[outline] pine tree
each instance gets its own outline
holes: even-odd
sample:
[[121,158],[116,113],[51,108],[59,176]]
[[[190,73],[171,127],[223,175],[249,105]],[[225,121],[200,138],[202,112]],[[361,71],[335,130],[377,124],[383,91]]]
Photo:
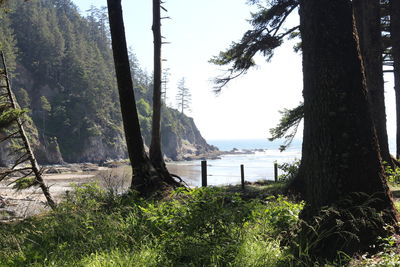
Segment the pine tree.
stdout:
[[114,58],[122,116],[128,152],[132,167],[133,173],[131,188],[137,190],[143,195],[149,195],[156,191],[161,189],[167,185],[180,186],[170,175],[166,176],[164,172],[160,172],[155,168],[145,152],[136,105],[131,73],[130,72],[129,57],[127,47],[122,13],[121,0],[108,0],[108,10],[110,23],[110,27],[112,39],[112,46]]
[[[302,214],[303,219],[312,224],[317,220],[315,216],[323,216],[319,213],[324,206],[339,208],[337,215],[330,216],[333,220],[323,225],[321,232],[333,229],[323,227],[340,227],[339,221],[351,213],[354,221],[362,218],[367,223],[346,229],[356,237],[339,232],[328,236],[309,252],[315,256],[332,258],[339,249],[348,254],[366,250],[370,245],[374,244],[379,236],[387,234],[385,224],[395,226],[397,222],[396,215],[385,178],[367,96],[361,58],[359,52],[351,1],[345,0],[301,0],[300,5],[300,27],[302,40],[304,87],[304,126],[302,159],[299,174],[305,184],[304,194],[307,205]],[[373,209],[372,214],[382,214],[381,218],[375,221],[365,213],[360,214],[358,208],[369,200],[368,209]],[[307,235],[302,237],[308,240],[313,237]]]
[[178,91],[176,97],[177,102],[178,110],[180,110],[183,115],[184,113],[184,111],[190,110],[191,98],[191,94],[189,88],[186,87],[185,82],[185,78],[182,78],[178,83],[178,88],[177,86]]
[[163,70],[162,79],[162,92],[161,90],[162,97],[162,101],[164,105],[167,105],[168,98],[167,94],[169,81],[169,76],[171,75],[169,71],[171,69],[167,68]]
[[[0,104],[0,130],[4,132],[6,127],[10,127],[12,129],[13,133],[7,135],[0,140],[1,143],[12,138],[16,147],[14,152],[17,156],[14,162],[10,168],[3,169],[0,174],[0,181],[7,178],[12,175],[17,174],[18,178],[14,182],[17,189],[23,189],[36,185],[40,187],[47,201],[47,203],[52,209],[56,209],[56,204],[50,192],[49,188],[46,184],[43,178],[43,169],[40,168],[32,149],[31,143],[26,132],[23,119],[24,111],[20,109],[18,104],[12,91],[7,67],[5,57],[2,51],[0,51],[1,68],[0,69],[0,87],[1,91]],[[20,141],[15,141],[16,138]]]
[[158,175],[146,154],[143,143],[137,111],[130,70],[128,53],[126,45],[125,33],[122,13],[121,0],[107,0],[110,24],[110,28],[112,40],[112,46],[115,64],[115,69],[117,77],[119,95],[122,115],[128,152],[132,167],[133,173],[131,188],[137,190],[143,194],[149,193],[149,186],[153,187],[158,186],[153,182],[157,179]]
[[[272,57],[275,49],[283,43],[285,37],[292,38],[298,36],[298,26],[283,28],[286,19],[297,8],[299,0],[291,0],[265,1],[266,4],[262,4],[260,0],[248,1],[251,4],[257,4],[259,8],[257,12],[253,13],[250,22],[253,28],[245,33],[240,42],[233,44],[228,50],[221,52],[219,56],[213,58],[211,62],[218,65],[227,65],[231,66],[227,71],[227,75],[219,77],[215,80],[216,84],[216,91],[220,91],[229,81],[247,72],[247,70],[256,65],[252,58],[258,53],[262,53],[269,61]],[[380,4],[378,0],[366,0],[364,1],[355,1],[356,4],[354,8],[356,14],[359,22],[358,26],[362,32],[361,37],[364,61],[366,61],[368,90],[370,96],[374,120],[376,127],[382,157],[384,161],[393,167],[393,161],[389,151],[388,140],[386,126],[386,114],[385,110],[382,65],[382,40],[380,30]],[[270,141],[284,137],[287,138],[281,148],[283,150],[291,143],[297,131],[298,126],[303,116],[303,107],[302,104],[292,109],[282,111],[282,118],[279,124],[270,130],[271,136]],[[295,50],[301,50],[301,42],[295,48]],[[369,48],[372,44],[373,48]]]
[[389,147],[386,123],[386,115],[384,91],[384,83],[382,65],[383,60],[382,55],[382,46],[381,25],[380,2],[379,0],[357,0],[352,2],[356,21],[358,36],[359,36],[361,53],[363,61],[363,65],[365,72],[366,82],[372,114],[374,124],[377,135],[380,152],[383,161],[387,163],[392,169],[394,165],[390,154]]
[[396,155],[397,159],[400,159],[400,1],[396,0],[390,0],[390,28],[392,48],[392,53],[394,69],[394,81],[395,85],[394,87],[395,91],[396,103],[396,130],[397,128],[396,137]]
[[162,43],[161,28],[161,0],[153,0],[153,24],[152,28],[154,41],[154,58],[153,101],[152,128],[151,140],[150,149],[149,153],[150,159],[154,167],[165,177],[169,177],[170,175],[166,167],[164,160],[164,156],[162,152],[161,145],[161,120],[162,98],[162,88],[161,90],[162,82],[162,68],[161,61],[162,63],[161,52]]
[[299,25],[292,26],[288,28],[284,27],[286,20],[297,8],[299,4],[299,0],[288,0],[266,1],[262,5],[260,0],[250,0],[249,3],[258,7],[258,11],[253,13],[250,22],[252,29],[247,31],[239,42],[234,42],[226,51],[220,52],[218,56],[213,57],[209,62],[221,66],[229,66],[225,74],[215,79],[215,90],[217,93],[232,80],[246,73],[248,70],[256,65],[253,58],[256,54],[260,53],[269,61],[273,57],[275,49],[281,46],[285,38],[293,38],[298,36]]

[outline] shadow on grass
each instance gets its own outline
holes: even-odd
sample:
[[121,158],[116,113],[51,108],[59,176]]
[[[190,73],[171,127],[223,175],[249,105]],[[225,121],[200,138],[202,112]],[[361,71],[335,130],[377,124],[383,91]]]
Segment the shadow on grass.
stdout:
[[286,184],[281,182],[266,181],[256,182],[252,183],[246,182],[243,190],[241,185],[230,185],[221,188],[230,193],[240,193],[243,199],[253,199],[257,198],[262,199],[269,196],[276,196],[284,193],[284,189]]
[[393,196],[393,197],[398,198],[400,198],[400,190],[393,190],[391,191]]

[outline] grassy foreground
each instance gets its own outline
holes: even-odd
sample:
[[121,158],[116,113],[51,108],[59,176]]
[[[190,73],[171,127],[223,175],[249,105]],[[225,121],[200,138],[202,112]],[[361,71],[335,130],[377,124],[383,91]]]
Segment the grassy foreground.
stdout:
[[[293,239],[298,219],[303,203],[294,203],[281,196],[271,196],[271,191],[276,193],[279,188],[277,184],[268,186],[250,187],[244,195],[236,188],[211,188],[175,191],[162,200],[143,200],[132,194],[128,196],[120,197],[110,194],[94,184],[89,184],[72,192],[56,211],[19,222],[0,225],[0,266],[147,266],[305,266],[286,245]],[[390,239],[388,248],[383,256],[387,256],[387,260],[380,258],[380,263],[376,261],[353,261],[353,266],[400,266],[399,256],[391,256]],[[324,263],[319,266],[337,266],[342,264]]]
[[111,196],[97,186],[92,184],[77,189],[56,211],[17,223],[1,225],[0,234],[0,266],[191,266],[229,265],[236,266],[286,266],[291,257],[280,246],[280,240],[297,221],[297,216],[303,205],[290,202],[281,197],[263,199],[243,200],[238,193],[231,193],[218,188],[197,189],[192,191],[177,191],[172,193],[170,197],[161,201],[145,201],[133,195],[124,198]]

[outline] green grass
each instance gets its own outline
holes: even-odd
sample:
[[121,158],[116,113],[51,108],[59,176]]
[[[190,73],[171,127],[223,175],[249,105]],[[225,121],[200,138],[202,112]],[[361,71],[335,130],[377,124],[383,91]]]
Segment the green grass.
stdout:
[[83,188],[79,188],[55,211],[44,215],[33,217],[21,222],[0,225],[0,266],[289,266],[293,258],[281,242],[290,229],[296,225],[302,204],[293,203],[282,197],[269,197],[244,200],[241,193],[218,188],[197,189],[190,191],[181,190],[173,192],[168,199],[161,200],[145,201],[132,194],[127,197],[110,197],[98,187],[94,185],[88,185]]
[[[292,250],[286,246],[295,239],[299,220],[298,215],[304,203],[295,203],[279,195],[283,184],[246,185],[244,192],[238,185],[221,188],[203,188],[191,190],[179,190],[172,192],[162,200],[144,200],[132,193],[122,197],[111,195],[96,185],[89,184],[75,190],[55,211],[18,222],[0,224],[0,266],[88,266],[92,267],[113,266],[274,266],[301,266],[301,262],[292,254]],[[382,244],[387,244],[377,256],[360,258],[351,262],[349,266],[400,266],[400,259],[392,246],[393,240],[389,239]],[[342,265],[325,263],[317,266],[340,266]],[[378,261],[387,263],[389,265],[373,265]]]
[[399,200],[395,200],[394,204],[395,204],[396,209],[400,212],[400,201]]

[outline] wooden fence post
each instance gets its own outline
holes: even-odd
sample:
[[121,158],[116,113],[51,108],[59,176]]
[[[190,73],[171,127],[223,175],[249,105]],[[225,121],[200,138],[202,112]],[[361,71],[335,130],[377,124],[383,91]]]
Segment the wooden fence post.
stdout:
[[244,171],[244,165],[242,165],[244,164],[240,165],[241,171],[241,186],[244,191],[245,186],[245,182]]
[[278,164],[276,161],[274,164],[274,178],[275,182],[278,182]]
[[201,161],[201,166],[202,182],[202,187],[207,187],[207,161]]

